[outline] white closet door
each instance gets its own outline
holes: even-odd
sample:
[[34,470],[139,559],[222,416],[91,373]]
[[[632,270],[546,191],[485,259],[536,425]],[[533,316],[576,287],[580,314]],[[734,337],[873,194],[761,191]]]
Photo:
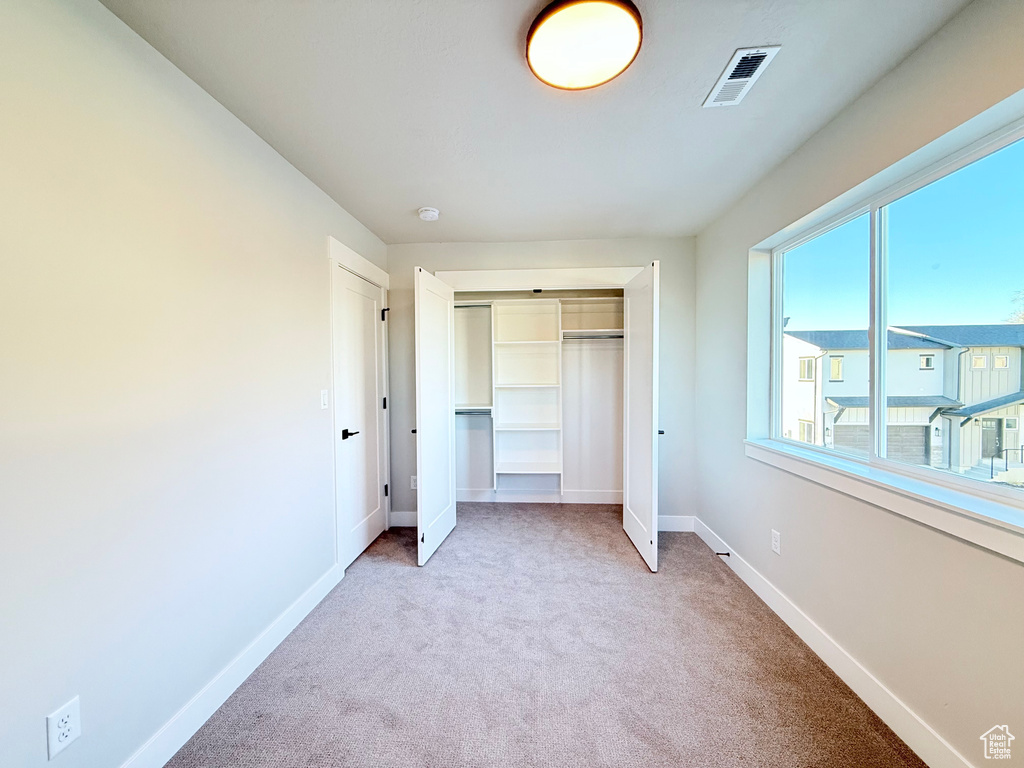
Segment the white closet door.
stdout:
[[658,473],[658,446],[659,262],[653,262],[627,284],[624,290],[624,449],[623,528],[652,571],[657,571]]
[[421,268],[415,267],[415,335],[417,470],[418,485],[417,502],[418,565],[423,566],[456,525],[456,471],[454,295],[452,288]]

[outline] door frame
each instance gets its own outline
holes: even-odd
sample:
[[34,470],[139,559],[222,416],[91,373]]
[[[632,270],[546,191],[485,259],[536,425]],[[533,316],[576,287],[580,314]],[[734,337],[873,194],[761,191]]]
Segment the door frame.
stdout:
[[[479,292],[549,290],[562,290],[625,289],[630,282],[647,268],[647,264],[639,266],[487,270],[435,271],[434,276],[451,286],[455,292]],[[656,338],[654,368],[655,385],[659,384],[660,368],[658,356],[658,342]],[[626,493],[626,447],[624,443],[623,468],[623,502],[625,515]],[[659,326],[660,290],[654,302],[655,326]],[[659,516],[655,513],[652,533],[656,536],[659,529]],[[654,503],[657,508],[660,487],[654,487]],[[659,431],[655,423],[652,436],[656,444]],[[656,418],[660,404],[656,401],[654,407]],[[657,463],[653,468],[656,475],[660,469]],[[628,410],[624,405],[623,414],[625,419]],[[624,347],[624,368],[627,361]],[[654,267],[659,261],[649,264]]]
[[[386,307],[390,281],[388,273],[330,235],[328,241],[328,265],[330,270],[340,267],[380,288],[381,307]],[[330,290],[329,332],[330,336],[330,377],[329,390],[332,430],[332,471],[334,494],[334,553],[336,565],[340,563],[339,539],[341,527],[340,510],[337,495],[337,442],[342,426],[338,422],[338,410],[333,400],[335,389],[334,375],[336,356],[336,345],[334,337],[334,323],[335,301],[333,278],[329,270],[328,279]],[[384,480],[390,486],[390,409],[383,408],[383,433],[380,437],[384,446]],[[388,399],[390,391],[388,363],[388,323],[383,321],[382,347],[380,351],[383,377],[383,396]],[[385,515],[385,531],[391,527],[391,498],[390,493],[384,497]]]

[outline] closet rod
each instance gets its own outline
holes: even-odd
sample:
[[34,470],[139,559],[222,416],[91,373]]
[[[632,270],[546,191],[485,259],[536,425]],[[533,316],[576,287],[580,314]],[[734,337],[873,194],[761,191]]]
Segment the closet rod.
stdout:
[[472,304],[464,304],[456,303],[455,306],[456,309],[471,308],[489,308],[492,306],[490,303]]
[[621,333],[617,334],[593,334],[583,335],[563,336],[563,342],[578,340],[589,340],[612,339],[624,339],[624,334]]

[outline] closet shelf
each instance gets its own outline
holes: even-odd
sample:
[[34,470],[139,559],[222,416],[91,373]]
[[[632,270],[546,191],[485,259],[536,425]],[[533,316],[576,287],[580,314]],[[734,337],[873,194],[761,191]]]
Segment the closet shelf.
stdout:
[[494,427],[495,431],[561,431],[561,426],[557,424],[545,423],[522,423],[524,424],[498,425]]
[[555,462],[504,462],[497,464],[495,470],[497,474],[561,474],[561,467],[559,463]]
[[551,384],[496,384],[495,389],[556,389],[560,388],[560,384],[556,383]]
[[563,338],[570,338],[574,336],[584,335],[605,334],[614,334],[623,335],[624,329],[620,327],[618,328],[597,328],[563,329]]
[[507,341],[496,340],[493,342],[495,346],[512,345],[551,345],[560,343],[557,339],[535,339],[531,340],[505,340]]

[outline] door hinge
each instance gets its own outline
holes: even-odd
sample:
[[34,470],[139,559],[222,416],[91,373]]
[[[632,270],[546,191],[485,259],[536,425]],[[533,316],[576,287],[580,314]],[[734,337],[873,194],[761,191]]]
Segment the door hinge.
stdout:
[[388,498],[389,492],[389,484],[385,484],[384,487],[384,496]]
[[383,409],[387,409],[387,399],[385,396],[383,399]]
[[381,311],[381,320],[382,322],[386,320],[386,313],[390,311],[390,308],[382,308]]

